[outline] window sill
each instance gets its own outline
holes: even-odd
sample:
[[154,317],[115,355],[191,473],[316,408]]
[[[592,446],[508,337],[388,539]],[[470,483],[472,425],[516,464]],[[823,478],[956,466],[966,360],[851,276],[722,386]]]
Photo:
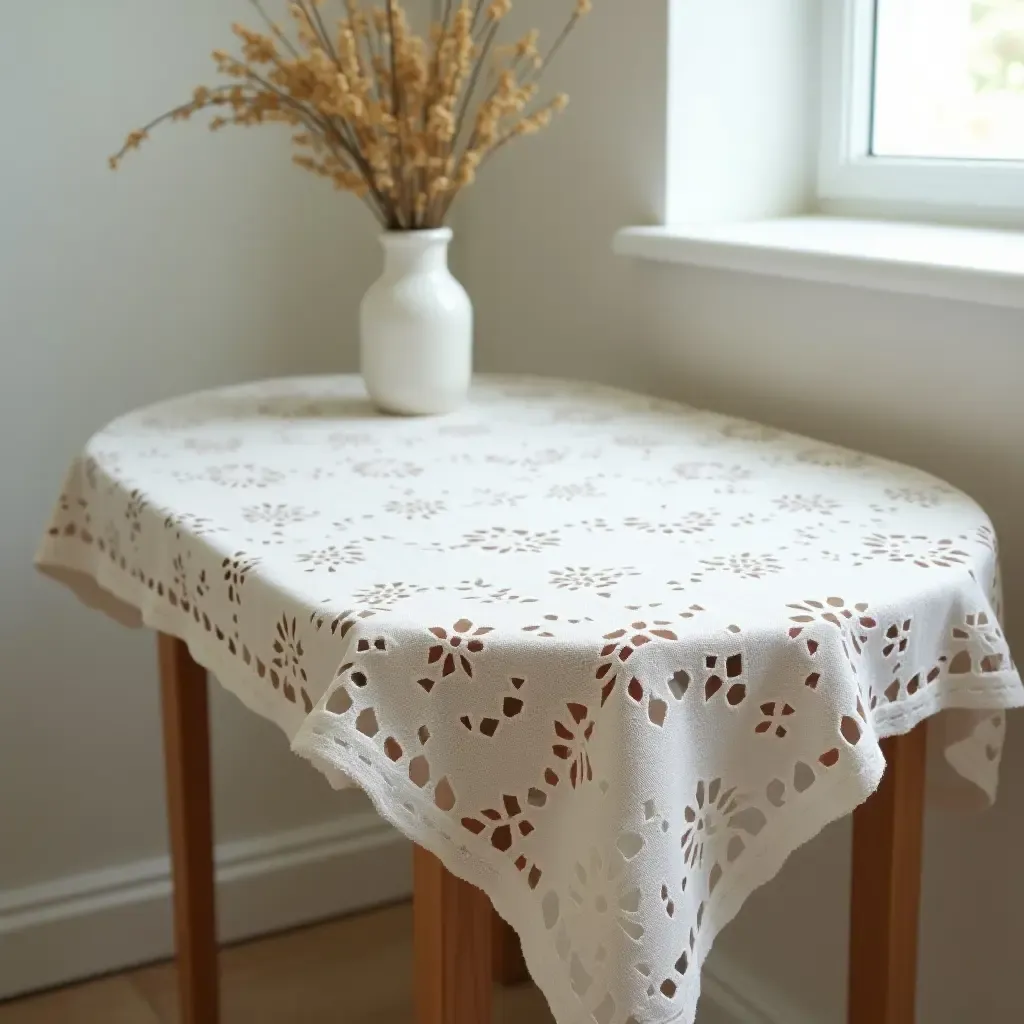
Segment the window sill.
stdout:
[[822,216],[810,216],[701,227],[629,227],[617,232],[614,244],[616,253],[645,259],[988,304],[1003,307],[1024,308],[1024,232],[862,220]]

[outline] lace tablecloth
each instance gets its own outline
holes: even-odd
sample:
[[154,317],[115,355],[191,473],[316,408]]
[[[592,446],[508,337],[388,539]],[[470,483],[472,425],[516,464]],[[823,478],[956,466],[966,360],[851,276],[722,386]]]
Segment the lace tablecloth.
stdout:
[[885,767],[878,740],[954,707],[942,739],[946,763],[993,798],[1004,729],[1002,709],[1024,703],[1024,693],[1000,628],[996,542],[986,514],[966,496],[918,471],[752,424],[612,389],[538,379],[482,378],[466,410],[441,419],[398,419],[374,414],[356,377],[290,379],[198,394],[129,415],[96,435],[72,467],[39,557],[40,565],[119,617],[177,635],[246,705],[281,725],[296,750],[340,786],[352,778],[370,793],[383,816],[485,892],[522,937],[526,960],[560,1024],[693,1021],[703,961],[717,933],[798,845],[867,798]]

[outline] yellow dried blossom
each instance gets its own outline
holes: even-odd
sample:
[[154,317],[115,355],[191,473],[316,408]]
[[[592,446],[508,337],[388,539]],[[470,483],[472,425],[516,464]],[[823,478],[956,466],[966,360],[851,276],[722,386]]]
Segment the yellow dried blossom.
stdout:
[[449,179],[443,176],[439,176],[431,181],[429,188],[429,198],[434,198],[439,194],[447,191],[451,185]]
[[251,63],[271,63],[278,56],[274,41],[269,37],[257,32],[250,30],[235,22],[232,26],[233,33],[243,41],[242,51],[244,59]]
[[231,26],[240,46],[240,58],[220,49],[213,52],[214,67],[229,83],[195,88],[190,100],[128,135],[120,151],[108,159],[110,167],[117,170],[124,155],[146,140],[151,129],[166,120],[187,120],[193,113],[218,107],[226,112],[210,118],[209,129],[280,122],[291,128],[295,164],[364,200],[388,229],[414,229],[440,226],[461,189],[472,185],[486,160],[511,140],[542,130],[569,101],[563,93],[536,110],[538,80],[580,18],[591,11],[591,0],[574,0],[568,22],[542,57],[538,32],[532,31],[509,45],[496,45],[500,27],[512,9],[512,0],[445,0],[443,15],[424,37],[413,31],[401,0],[378,0],[372,8],[358,0],[343,0],[343,15],[329,32],[322,13],[323,0],[292,0],[286,4],[294,26],[291,36],[266,14],[260,0],[250,0],[267,28],[259,32],[237,23]]
[[520,41],[515,44],[514,51],[517,58],[535,58],[538,54],[537,46],[539,39],[539,31],[534,29],[527,33]]

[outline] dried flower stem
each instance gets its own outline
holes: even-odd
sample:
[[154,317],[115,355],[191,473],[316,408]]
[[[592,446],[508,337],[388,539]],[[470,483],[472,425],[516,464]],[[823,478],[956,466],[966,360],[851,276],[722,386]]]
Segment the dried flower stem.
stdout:
[[475,32],[479,18],[485,7],[486,0],[476,0],[476,5],[474,9],[473,15],[470,27],[471,32]]
[[537,81],[547,69],[576,26],[583,14],[588,12],[590,8],[577,7],[564,28],[556,39],[548,53],[534,71],[531,81]]
[[254,7],[272,34],[285,48],[295,58],[299,57],[298,51],[276,23],[269,16],[259,0],[249,0],[250,4]]
[[392,113],[396,121],[396,146],[392,151],[393,174],[396,182],[398,192],[396,210],[397,227],[405,229],[412,225],[405,220],[408,210],[405,175],[406,167],[402,121],[401,89],[397,87],[396,41],[394,0],[385,0],[387,17],[392,88],[391,93]]
[[338,63],[337,56],[333,44],[319,13],[319,0],[298,0],[305,7],[319,37],[324,50],[330,55],[336,64]]
[[457,120],[453,142],[460,138],[468,111],[481,74],[500,27],[500,21],[494,20],[491,25],[482,45],[480,55],[477,59],[464,94],[463,101]]

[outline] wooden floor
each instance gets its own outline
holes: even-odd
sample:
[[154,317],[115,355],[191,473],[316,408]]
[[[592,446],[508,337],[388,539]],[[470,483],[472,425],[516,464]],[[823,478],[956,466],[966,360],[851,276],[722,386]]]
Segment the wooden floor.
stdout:
[[[412,1020],[412,906],[403,904],[228,948],[221,953],[223,1024],[410,1024]],[[0,1004],[0,1024],[178,1024],[174,968],[164,963],[10,1002]],[[495,1024],[552,1024],[545,1001],[536,989],[528,985],[497,992]]]

